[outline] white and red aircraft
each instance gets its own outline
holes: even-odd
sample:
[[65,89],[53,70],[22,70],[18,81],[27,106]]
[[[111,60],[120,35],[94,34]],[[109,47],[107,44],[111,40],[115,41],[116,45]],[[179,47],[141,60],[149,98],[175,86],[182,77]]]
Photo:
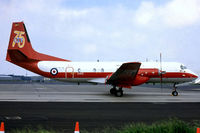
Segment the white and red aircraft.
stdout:
[[12,27],[6,60],[17,65],[40,75],[58,80],[82,83],[80,82],[99,83],[103,83],[108,84],[114,86],[110,90],[110,94],[114,94],[117,96],[122,96],[123,92],[122,88],[131,88],[131,86],[135,86],[140,85],[146,83],[174,83],[174,89],[172,92],[173,97],[178,95],[178,92],[176,90],[176,84],[193,81],[199,77],[190,70],[186,68],[183,64],[175,62],[162,62],[162,70],[159,62],[70,62],[72,61],[51,56],[36,52],[32,47],[27,31],[23,22],[14,22]]

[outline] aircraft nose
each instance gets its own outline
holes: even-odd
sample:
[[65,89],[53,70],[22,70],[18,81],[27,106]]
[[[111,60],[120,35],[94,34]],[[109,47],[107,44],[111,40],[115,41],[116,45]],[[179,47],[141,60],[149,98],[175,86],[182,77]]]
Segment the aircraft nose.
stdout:
[[193,78],[197,79],[198,77],[199,76],[195,73],[193,72],[191,73]]
[[198,75],[194,74],[193,73],[193,77],[197,79],[198,77]]
[[198,77],[198,75],[192,71],[188,69],[185,71],[188,72],[192,78],[197,79]]

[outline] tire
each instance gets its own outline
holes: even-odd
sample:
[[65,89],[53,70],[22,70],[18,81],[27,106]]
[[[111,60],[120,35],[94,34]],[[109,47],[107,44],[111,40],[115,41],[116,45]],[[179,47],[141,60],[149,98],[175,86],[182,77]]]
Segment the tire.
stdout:
[[123,95],[123,90],[118,90],[115,92],[115,96],[118,97],[122,97]]
[[115,94],[116,90],[115,88],[111,88],[110,90],[110,94]]
[[172,94],[174,96],[178,96],[178,92],[177,91],[173,91]]

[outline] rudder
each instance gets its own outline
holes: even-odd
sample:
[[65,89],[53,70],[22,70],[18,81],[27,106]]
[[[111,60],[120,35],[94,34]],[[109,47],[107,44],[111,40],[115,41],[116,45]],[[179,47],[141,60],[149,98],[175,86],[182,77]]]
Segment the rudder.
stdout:
[[32,47],[31,44],[29,37],[24,24],[23,22],[16,22],[12,24],[12,29],[11,31],[9,43],[8,47],[6,60],[9,61],[24,61],[31,58],[32,57],[34,52],[35,52]]

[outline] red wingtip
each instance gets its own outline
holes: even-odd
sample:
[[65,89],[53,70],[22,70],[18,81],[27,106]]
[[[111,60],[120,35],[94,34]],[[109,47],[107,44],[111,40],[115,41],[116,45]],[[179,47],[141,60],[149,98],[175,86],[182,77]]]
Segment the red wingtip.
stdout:
[[5,131],[4,126],[4,122],[1,122],[0,132],[1,131],[5,132],[3,131]]

